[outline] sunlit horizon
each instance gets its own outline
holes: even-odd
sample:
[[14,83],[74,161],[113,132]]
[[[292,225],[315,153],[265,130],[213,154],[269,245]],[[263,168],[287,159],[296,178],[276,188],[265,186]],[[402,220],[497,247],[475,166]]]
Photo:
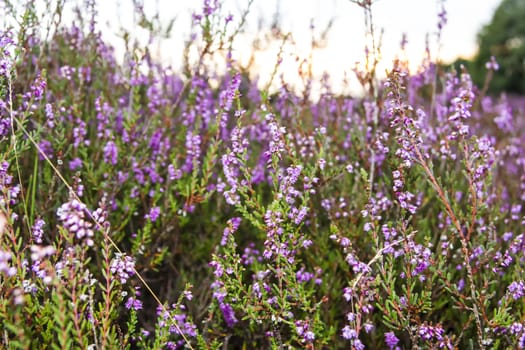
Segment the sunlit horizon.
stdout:
[[[287,83],[300,89],[301,83],[298,74],[299,66],[306,61],[311,63],[313,78],[318,83],[326,72],[330,77],[331,85],[335,93],[357,93],[360,86],[351,70],[357,65],[363,67],[365,59],[365,46],[371,44],[365,29],[363,9],[347,0],[305,0],[299,5],[295,0],[283,1],[274,0],[266,1],[255,0],[246,21],[245,31],[236,38],[233,55],[240,64],[245,64],[251,54],[254,39],[261,34],[259,26],[262,20],[262,29],[268,31],[274,15],[278,9],[280,30],[290,34],[288,42],[284,47],[281,64],[274,80],[279,86],[281,74]],[[400,43],[404,33],[407,39],[405,50],[402,54],[409,62],[411,71],[417,70],[426,55],[427,41],[432,60],[448,63],[459,57],[468,58],[474,56],[477,50],[476,35],[483,26],[489,22],[501,0],[477,1],[473,0],[445,1],[444,5],[447,12],[447,22],[441,33],[441,40],[437,41],[438,14],[441,10],[440,1],[402,0],[378,0],[372,5],[376,44],[381,32],[381,56],[377,71],[380,76],[392,66],[392,61],[400,54]],[[153,51],[159,60],[177,70],[181,67],[185,40],[190,36],[191,14],[202,6],[202,2],[184,3],[158,0],[145,6],[145,12],[152,14],[158,11],[161,20],[166,22],[171,18],[176,17],[171,37],[164,40],[158,49]],[[132,5],[126,2],[108,1],[99,4],[99,27],[108,27],[103,31],[111,44],[115,46],[118,54],[122,54],[123,46],[118,34],[123,28],[138,38],[141,32],[134,25]],[[255,56],[251,73],[257,75],[262,86],[268,82],[276,64],[281,42],[273,42]],[[221,11],[225,14],[232,14],[235,22],[240,20],[241,14],[246,8],[248,1],[224,0]],[[312,32],[318,37],[331,20],[333,22],[323,47],[311,51]],[[345,78],[349,83],[345,86]]]

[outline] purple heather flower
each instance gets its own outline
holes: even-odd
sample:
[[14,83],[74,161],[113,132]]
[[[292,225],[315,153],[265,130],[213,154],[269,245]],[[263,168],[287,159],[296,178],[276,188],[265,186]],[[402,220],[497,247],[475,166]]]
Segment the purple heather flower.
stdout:
[[114,141],[108,141],[104,147],[103,149],[104,155],[104,161],[112,165],[116,165],[117,164],[118,156],[118,149]]
[[219,307],[227,324],[230,328],[234,326],[238,321],[236,317],[235,316],[233,308],[229,304],[225,303],[220,303]]
[[199,158],[200,154],[201,140],[201,136],[197,134],[193,134],[193,133],[190,129],[186,136],[186,140],[185,144],[186,150],[186,159],[184,164],[181,170],[186,173],[191,173],[194,166],[198,166],[200,163]]
[[356,339],[357,337],[357,332],[349,326],[347,324],[342,330],[342,337],[348,340]]
[[445,8],[443,6],[441,10],[438,14],[438,19],[439,17],[438,24],[438,29],[441,30],[447,23],[447,13]]
[[[0,139],[1,138],[6,137],[11,131],[11,125],[10,118],[6,117],[2,118],[0,113]],[[4,104],[3,101],[0,101],[0,111],[1,113],[2,108],[2,104]]]
[[464,279],[463,278],[459,280],[457,284],[457,288],[459,292],[460,291],[464,289],[465,283]]
[[54,151],[51,142],[47,140],[43,139],[39,142],[39,147],[42,151],[43,154],[39,154],[39,159],[41,160],[45,160],[44,155],[48,157],[46,158],[53,159],[54,153]]
[[110,270],[119,280],[124,285],[130,277],[135,274],[135,262],[132,257],[120,253],[116,253],[115,258],[111,262],[110,266]]
[[305,321],[299,320],[295,321],[296,331],[299,336],[302,337],[303,342],[311,342],[315,339],[315,335],[310,329],[309,323]]
[[310,272],[306,272],[304,267],[303,267],[298,271],[296,273],[296,278],[299,283],[304,283],[309,281],[314,278],[314,274]]
[[[241,77],[240,73],[236,73],[232,78],[230,83],[227,89],[221,92],[219,97],[221,109],[228,111],[231,109],[233,101],[238,91],[241,81]],[[226,120],[221,119],[221,127],[226,127]]]
[[352,299],[353,295],[353,291],[352,288],[348,287],[345,287],[343,291],[343,295],[346,301],[348,302]]
[[434,335],[434,331],[433,328],[428,326],[423,325],[419,328],[418,332],[419,336],[424,340],[430,340],[432,339]]
[[63,65],[65,66],[61,66],[58,70],[58,76],[67,80],[70,81],[75,70],[75,68],[67,65]]
[[43,95],[44,95],[44,91],[47,85],[46,81],[44,79],[41,75],[38,75],[34,83],[35,84],[32,84],[30,88],[31,88],[33,95],[33,96],[37,101],[42,99]]
[[75,171],[81,168],[82,168],[83,163],[81,159],[77,157],[73,159],[69,162],[69,168],[71,171]]
[[235,127],[232,131],[230,137],[232,148],[232,152],[238,156],[242,156],[245,151],[246,153],[246,151],[249,144],[248,138],[244,137],[244,134],[246,130],[245,128],[241,128]]
[[174,165],[172,164],[171,163],[168,167],[168,179],[171,181],[180,179],[182,176],[182,172],[180,169],[176,169]]
[[517,281],[519,282],[514,281],[509,285],[507,291],[511,294],[513,299],[517,300],[521,298],[525,295],[525,285],[523,281]]
[[353,341],[353,345],[356,350],[364,350],[365,348],[365,347],[361,340],[357,338]]
[[191,291],[187,290],[183,292],[185,298],[189,301],[191,301],[193,299],[193,295]]
[[86,205],[73,198],[71,201],[65,203],[57,209],[57,215],[64,228],[81,240],[85,240],[89,246],[93,245],[93,231],[91,222],[89,222],[86,216]]
[[294,207],[290,210],[289,217],[289,218],[293,219],[294,223],[297,225],[298,225],[303,221],[306,216],[308,212],[308,207],[303,206],[300,210]]
[[43,232],[43,226],[45,225],[45,221],[41,218],[37,218],[34,223],[31,229],[31,230],[35,243],[40,244],[42,244]]
[[45,106],[45,114],[47,119],[46,121],[46,125],[51,129],[53,129],[55,125],[54,116],[51,103],[50,105],[48,102]]
[[73,137],[74,141],[73,144],[74,148],[78,148],[81,144],[89,144],[89,140],[85,140],[85,136],[87,135],[87,129],[86,131],[87,126],[85,122],[81,119],[77,119],[76,122],[77,122],[77,126],[73,128]]
[[305,239],[302,243],[302,247],[305,248],[307,248],[311,246],[312,244],[313,246],[313,241],[309,239]]
[[281,157],[281,155],[284,151],[285,145],[283,140],[286,129],[278,125],[273,114],[268,114],[266,117],[266,121],[268,122],[268,126],[270,135],[268,150],[264,153],[266,157],[267,161],[267,167],[270,167],[272,163],[272,159],[275,155],[279,160]]
[[398,344],[399,340],[395,335],[394,332],[387,332],[389,333],[385,333],[385,342],[387,346],[388,346],[390,350],[394,349],[394,347]]
[[149,212],[149,213],[144,216],[145,218],[150,220],[151,222],[155,222],[158,218],[160,216],[161,210],[160,212],[160,207],[156,206],[158,207],[152,207]]
[[366,333],[370,333],[374,328],[374,325],[370,323],[365,323],[363,327]]
[[211,261],[208,265],[213,268],[214,268],[214,275],[218,278],[222,277],[224,270],[222,264],[214,260],[215,261]]
[[497,108],[497,115],[494,119],[495,123],[499,129],[505,132],[512,132],[515,126],[513,120],[513,110],[511,106],[504,100]]
[[235,217],[229,220],[228,220],[227,224],[228,226],[224,229],[222,238],[220,243],[223,247],[227,244],[228,238],[230,235],[236,232],[241,222],[241,218],[239,217]]
[[514,335],[523,333],[524,329],[524,328],[523,324],[519,323],[520,322],[516,322],[514,323],[508,327],[509,332]]
[[137,311],[142,309],[143,307],[143,306],[142,302],[138,299],[131,297],[129,297],[125,305],[125,306],[128,310],[131,309],[135,310]]

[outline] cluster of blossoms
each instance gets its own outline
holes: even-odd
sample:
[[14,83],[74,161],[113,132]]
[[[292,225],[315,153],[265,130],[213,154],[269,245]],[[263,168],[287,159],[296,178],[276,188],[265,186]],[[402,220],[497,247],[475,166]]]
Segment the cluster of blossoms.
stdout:
[[424,342],[437,345],[438,349],[448,349],[450,350],[454,349],[453,345],[449,338],[445,336],[445,332],[443,328],[439,325],[433,326],[426,324],[422,324],[419,328],[417,332],[421,340]]
[[[371,323],[365,322],[366,318],[370,315],[374,309],[373,304],[376,296],[376,292],[372,286],[374,283],[374,278],[364,274],[357,276],[353,286],[344,288],[343,292],[343,296],[346,301],[352,305],[352,311],[346,314],[346,321],[349,323],[343,327],[341,331],[341,335],[344,339],[349,340],[353,347],[357,350],[363,350],[365,347],[363,343],[358,337],[363,329],[366,333],[370,333],[374,328]],[[369,270],[368,266],[363,264],[363,273]]]
[[285,136],[286,131],[285,127],[279,126],[274,115],[269,112],[265,117],[269,131],[269,137],[268,150],[264,154],[266,158],[267,163],[267,167],[271,167],[274,159],[280,160],[285,149],[284,134]]
[[135,274],[135,262],[133,258],[124,254],[118,253],[112,260],[110,264],[110,270],[119,280],[123,284],[125,284],[129,278]]
[[140,297],[141,293],[138,287],[136,287],[135,294],[135,296],[132,296],[128,297],[127,302],[126,300],[125,306],[128,310],[132,309],[136,311],[140,310],[143,308],[143,304],[141,300],[137,298]]
[[[430,259],[432,254],[431,247],[426,247],[421,244],[415,243],[411,236],[404,241],[405,256],[406,262],[414,268],[411,271],[412,276],[418,276],[421,281],[425,281],[426,277],[423,273],[431,266]],[[401,278],[406,278],[405,273],[401,273]]]
[[396,346],[398,344],[399,340],[394,333],[395,332],[389,332],[385,333],[385,342],[388,347],[389,347],[389,350],[396,350],[400,348]]
[[395,152],[396,156],[402,160],[402,165],[406,168],[410,168],[414,162],[418,161],[421,155],[428,158],[428,153],[423,151],[423,140],[421,136],[421,130],[425,114],[420,108],[414,114],[414,109],[410,104],[406,104],[400,95],[403,88],[403,80],[406,76],[406,72],[396,69],[394,69],[384,86],[390,89],[387,95],[387,102],[386,117],[390,121],[390,125],[395,131],[397,141],[400,147]]
[[188,131],[186,138],[186,144],[185,142],[186,150],[186,159],[181,169],[187,173],[191,173],[194,167],[198,167],[200,163],[201,147],[201,137],[199,134],[195,134],[191,131]]
[[0,162],[0,207],[6,207],[9,205],[14,205],[17,201],[18,196],[21,190],[19,185],[13,185],[13,177],[8,174],[9,163],[6,161]]
[[302,342],[307,343],[309,343],[315,340],[315,336],[314,332],[310,329],[310,325],[308,321],[298,320],[295,323],[296,331],[299,337],[301,337]]
[[118,158],[118,149],[114,141],[110,140],[106,144],[103,149],[104,158],[104,162],[113,165],[113,166],[117,164]]
[[151,208],[150,207],[149,213],[144,216],[144,218],[150,220],[148,221],[154,222],[158,219],[161,213],[160,207],[156,206]]
[[258,262],[262,262],[263,258],[261,255],[260,251],[255,247],[255,242],[251,242],[244,248],[243,253],[241,256],[241,263],[244,265],[251,265],[255,263],[256,261]]
[[35,221],[31,229],[32,235],[35,243],[40,244],[42,244],[43,240],[43,232],[44,234],[43,228],[45,224],[45,222],[42,218],[38,217]]
[[70,201],[65,203],[57,209],[57,215],[63,226],[67,230],[78,239],[85,242],[88,246],[92,246],[94,244],[93,239],[94,233],[92,224],[87,216],[88,209],[85,204],[76,199],[71,199]]
[[518,349],[525,349],[525,328],[523,324],[524,323],[516,322],[512,324],[504,331],[506,331],[511,335],[517,338],[517,344],[516,344]]
[[264,218],[266,226],[267,239],[264,241],[265,249],[263,255],[266,259],[270,259],[276,255],[280,255],[288,258],[292,260],[294,259],[294,254],[290,251],[287,243],[285,242],[281,243],[280,237],[284,232],[284,228],[281,226],[284,221],[281,213],[277,211],[268,210],[265,214]]
[[[238,192],[239,188],[248,184],[248,180],[244,179],[240,180],[241,173],[240,169],[245,159],[245,154],[248,144],[248,140],[243,136],[244,132],[244,128],[235,127],[231,134],[231,151],[225,154],[221,158],[226,184],[220,183],[218,186],[218,191],[223,193],[225,199],[228,204],[233,205],[240,204],[240,196]],[[225,190],[226,185],[230,188]]]
[[[93,305],[100,287],[100,259],[85,259],[99,253],[90,247],[98,228],[114,228],[116,244],[132,249],[131,255],[117,254],[106,266],[115,281],[115,294],[132,316],[130,327],[151,319],[156,310],[142,305],[138,289],[132,296],[122,291],[137,272],[133,256],[147,248],[160,253],[148,256],[141,268],[151,271],[168,259],[187,277],[206,284],[211,275],[212,300],[199,295],[199,305],[189,310],[178,303],[159,310],[155,339],[138,339],[129,326],[130,337],[110,330],[121,329],[126,315],[112,312],[103,320],[105,329],[126,343],[128,338],[169,349],[212,344],[266,348],[270,342],[286,348],[297,342],[309,349],[350,343],[352,349],[364,349],[366,344],[396,350],[408,347],[451,348],[449,336],[463,346],[478,333],[472,317],[479,307],[483,325],[491,328],[501,314],[502,346],[525,346],[522,309],[506,311],[505,307],[523,302],[525,283],[518,277],[524,262],[525,234],[519,234],[525,220],[519,198],[525,199],[525,163],[521,122],[508,102],[475,96],[476,88],[467,73],[442,75],[442,66],[427,62],[415,76],[408,75],[408,62],[397,62],[385,85],[376,82],[372,72],[356,72],[370,93],[362,99],[334,95],[326,75],[318,102],[311,102],[314,79],[307,79],[303,96],[297,96],[285,84],[271,97],[237,67],[231,50],[227,55],[227,75],[213,74],[213,52],[228,34],[229,17],[219,16],[220,0],[203,0],[203,9],[192,18],[203,31],[202,38],[194,33],[187,52],[192,57],[196,46],[206,48],[196,68],[189,59],[184,77],[155,64],[148,49],[141,55],[126,55],[124,65],[117,65],[110,48],[78,26],[41,45],[26,43],[13,59],[11,33],[0,33],[0,86],[7,81],[22,92],[10,102],[0,99],[0,141],[12,131],[11,118],[27,111],[29,125],[45,155],[56,160],[65,175],[79,170],[86,174],[86,198],[95,198],[104,190],[110,200],[92,213],[76,196],[64,204],[52,200],[56,186],[50,186],[48,195],[41,190],[49,178],[48,163],[35,161],[35,169],[47,176],[18,180],[29,187],[23,193],[7,173],[8,163],[0,159],[0,239],[19,231],[31,258],[24,259],[5,246],[0,247],[0,280],[11,283],[20,264],[28,272],[21,291],[35,293],[24,297],[40,300],[54,287],[52,277],[62,278],[68,287],[79,281],[66,300],[78,290],[80,301],[93,304],[81,311],[93,325],[99,324],[100,311]],[[30,238],[15,216],[23,206],[15,201],[25,193],[26,221],[34,220]],[[44,215],[56,207],[60,230],[43,231],[46,223],[33,212]],[[208,274],[188,249],[214,253]],[[458,310],[474,311],[441,314],[440,305],[450,305],[451,295]],[[206,319],[199,340],[191,311]],[[452,235],[461,225],[469,229],[468,240]],[[497,182],[506,180],[500,173],[520,182],[504,188]],[[327,251],[333,242],[325,242],[327,233],[342,251]],[[444,9],[439,15],[439,32],[447,21]],[[180,277],[169,275],[168,286],[179,285]],[[173,298],[172,288],[160,288],[164,297]],[[46,194],[51,203],[30,203]],[[49,260],[60,257],[53,276]],[[497,62],[492,57],[486,69],[498,70]],[[90,161],[93,157],[104,162],[93,170]],[[194,229],[199,230],[199,240],[187,239]],[[19,335],[7,332],[2,336],[10,341]],[[84,187],[79,183],[73,188],[80,197]],[[63,44],[77,54],[69,58]],[[511,161],[504,160],[497,151],[502,149]],[[33,163],[24,159],[19,171]],[[215,229],[229,218],[222,232]],[[69,232],[70,240],[56,239]],[[32,156],[21,146],[20,154]],[[329,324],[341,325],[335,332]],[[87,38],[92,52],[84,47]],[[182,292],[188,301],[192,293]]]
[[219,105],[223,112],[220,121],[220,126],[222,130],[226,130],[227,126],[228,116],[228,112],[231,110],[233,102],[238,93],[241,82],[241,77],[240,73],[233,74],[233,76],[228,86],[225,90],[221,91],[219,98]]
[[406,210],[411,214],[415,214],[417,209],[417,205],[413,203],[416,201],[415,195],[408,191],[401,191],[404,185],[402,176],[400,170],[394,170],[392,174],[394,182],[393,189],[395,195],[400,207]]
[[11,69],[13,62],[12,51],[15,47],[15,43],[12,37],[12,33],[8,31],[2,31],[0,34],[0,77],[7,76],[11,75]]
[[239,320],[236,318],[234,310],[230,304],[226,301],[227,293],[224,282],[221,280],[222,278],[232,274],[233,272],[232,268],[229,267],[225,269],[221,263],[217,258],[208,264],[214,269],[215,281],[210,285],[213,290],[213,297],[217,300],[219,308],[228,327],[233,327]]
[[487,137],[482,137],[477,140],[476,149],[472,153],[469,160],[474,168],[472,176],[474,186],[477,198],[482,199],[486,197],[487,193],[485,189],[485,181],[490,169],[494,163],[499,154],[495,150],[490,139]]
[[469,74],[463,73],[461,76],[461,87],[459,90],[458,95],[451,100],[450,115],[448,119],[453,125],[454,129],[449,136],[450,141],[451,140],[455,139],[460,135],[464,136],[469,134],[469,126],[464,121],[472,117],[471,110],[475,96],[473,89],[473,84]]
[[227,243],[230,236],[231,235],[236,232],[241,222],[241,218],[239,217],[235,217],[233,218],[228,220],[227,225],[228,226],[224,229],[222,238],[220,244],[221,246],[225,246]]
[[525,284],[524,282],[520,280],[521,281],[515,281],[510,284],[507,289],[507,290],[510,296],[511,295],[514,300],[518,300],[525,296]]
[[6,102],[0,99],[0,139],[6,137],[10,134],[11,130],[11,120],[8,116],[9,114],[9,110],[8,106]]
[[[157,313],[158,317],[157,326],[163,329],[167,328],[169,334],[176,336],[182,336],[193,338],[197,336],[197,328],[195,324],[189,320],[186,311],[186,307],[182,305],[173,304],[170,310],[161,306],[157,306]],[[167,349],[173,350],[181,348],[187,342],[183,339],[178,339],[180,340],[166,342],[165,347]]]

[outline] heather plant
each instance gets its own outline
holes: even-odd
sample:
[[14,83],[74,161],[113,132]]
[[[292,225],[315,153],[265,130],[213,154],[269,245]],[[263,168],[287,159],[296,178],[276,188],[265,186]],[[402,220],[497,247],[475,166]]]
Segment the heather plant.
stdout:
[[[120,60],[99,29],[94,1],[73,7],[73,22],[62,21],[69,4],[49,1],[42,10],[32,2],[2,4],[12,15],[0,34],[0,343],[7,348],[73,348],[216,349],[220,348],[493,349],[525,348],[523,297],[525,166],[522,104],[506,97],[485,96],[493,71],[498,69],[497,56],[487,62],[487,81],[481,88],[473,83],[467,70],[444,69],[430,48],[417,72],[410,72],[406,61],[396,59],[384,80],[377,75],[381,38],[374,26],[371,1],[354,1],[365,10],[365,26],[371,40],[365,49],[365,71],[354,71],[364,90],[362,97],[340,96],[331,90],[329,76],[322,77],[320,97],[312,96],[313,77],[310,70],[302,72],[304,91],[295,91],[279,76],[284,44],[293,38],[272,28],[282,47],[270,80],[283,82],[275,91],[269,82],[262,87],[235,58],[234,43],[244,24],[250,7],[238,18],[222,12],[220,1],[206,0],[194,15],[181,73],[155,60],[132,33],[123,32],[126,53]],[[147,32],[149,45],[171,33],[156,16],[148,16],[141,2],[133,2],[140,27]],[[445,8],[438,14],[437,42],[446,23]]]

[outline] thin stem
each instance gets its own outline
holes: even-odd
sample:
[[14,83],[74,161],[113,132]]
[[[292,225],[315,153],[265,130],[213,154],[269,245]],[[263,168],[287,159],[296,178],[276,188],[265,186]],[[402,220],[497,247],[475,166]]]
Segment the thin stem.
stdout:
[[484,349],[483,340],[483,332],[479,310],[477,304],[477,299],[474,278],[472,268],[470,264],[468,243],[465,236],[462,231],[461,224],[459,220],[452,209],[451,205],[446,196],[443,190],[432,173],[419,149],[413,140],[411,138],[411,143],[417,156],[419,161],[433,186],[437,192],[440,199],[444,205],[447,213],[458,233],[460,239],[465,266],[467,270],[467,276],[469,283],[472,301],[472,310],[474,314],[476,324],[478,345],[480,349]]

